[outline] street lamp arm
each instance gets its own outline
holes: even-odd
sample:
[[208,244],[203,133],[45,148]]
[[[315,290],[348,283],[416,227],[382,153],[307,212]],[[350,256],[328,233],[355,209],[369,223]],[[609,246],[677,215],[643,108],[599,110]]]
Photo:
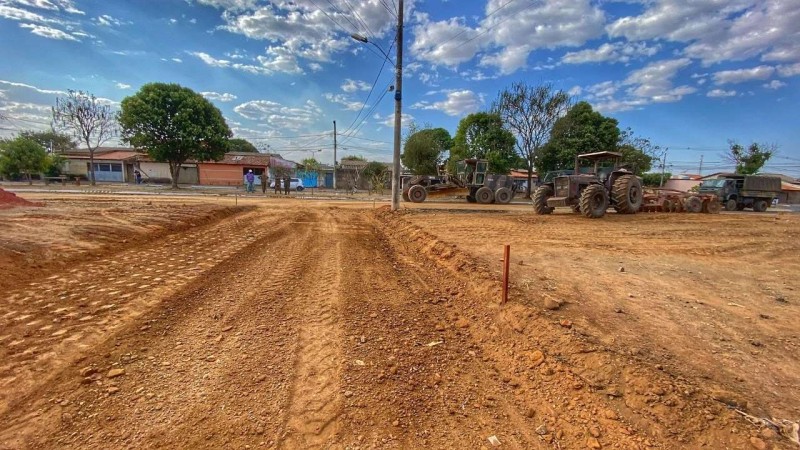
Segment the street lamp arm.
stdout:
[[380,51],[387,61],[391,64],[396,67],[396,65],[391,58],[380,46],[373,42],[369,40],[366,36],[354,33],[350,35],[352,39],[362,43],[366,43],[371,44]]

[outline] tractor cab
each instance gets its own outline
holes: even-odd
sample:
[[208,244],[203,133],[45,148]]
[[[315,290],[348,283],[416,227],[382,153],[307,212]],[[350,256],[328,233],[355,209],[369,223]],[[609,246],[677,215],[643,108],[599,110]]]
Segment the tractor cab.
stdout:
[[484,186],[486,179],[486,175],[488,171],[488,160],[480,159],[464,159],[456,162],[456,177],[462,187],[475,186]]

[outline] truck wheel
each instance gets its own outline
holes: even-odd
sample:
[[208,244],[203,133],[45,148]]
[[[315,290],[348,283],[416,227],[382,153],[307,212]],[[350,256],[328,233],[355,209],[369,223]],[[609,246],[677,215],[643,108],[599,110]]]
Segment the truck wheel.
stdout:
[[408,194],[408,190],[403,190],[402,195],[403,200],[406,202],[410,202],[410,199]]
[[704,206],[705,212],[711,214],[717,214],[720,212],[721,208],[721,203],[717,201],[712,199],[712,200],[707,201],[705,205]]
[[424,186],[420,185],[411,186],[408,192],[408,196],[411,201],[415,203],[419,203],[424,202],[427,196],[427,192]]
[[737,210],[737,201],[734,199],[729,199],[725,204],[725,210],[728,211],[733,211]]
[[691,213],[700,213],[703,208],[703,203],[701,198],[697,196],[692,196],[686,199],[685,206],[686,210]]
[[583,191],[580,198],[580,208],[583,215],[589,218],[600,218],[604,216],[609,203],[608,195],[604,186],[597,184],[593,184],[586,187]]
[[494,200],[494,194],[490,188],[485,186],[478,189],[475,194],[475,197],[478,203],[485,204],[491,204]]
[[500,204],[508,204],[512,200],[513,194],[510,189],[505,187],[501,187],[496,190],[494,194],[495,201]]
[[553,208],[547,206],[547,199],[553,196],[553,190],[551,186],[547,185],[542,185],[536,189],[532,197],[534,210],[536,214],[543,215],[552,213]]
[[753,211],[758,212],[764,212],[767,210],[768,206],[768,202],[762,199],[759,199],[753,202]]
[[612,188],[612,194],[615,204],[615,209],[618,213],[631,214],[638,212],[642,204],[643,199],[641,183],[635,175],[623,175],[616,180]]

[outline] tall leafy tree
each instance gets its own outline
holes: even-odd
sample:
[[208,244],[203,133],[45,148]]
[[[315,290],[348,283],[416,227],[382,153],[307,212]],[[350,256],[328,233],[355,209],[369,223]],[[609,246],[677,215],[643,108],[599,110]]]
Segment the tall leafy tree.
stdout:
[[89,92],[68,90],[66,96],[56,98],[56,104],[52,109],[53,122],[56,129],[70,133],[78,140],[80,144],[85,144],[89,152],[90,160],[90,183],[95,186],[94,163],[94,151],[117,134],[117,124],[114,113],[109,105]]
[[550,134],[550,139],[542,148],[536,161],[535,166],[539,173],[543,174],[548,171],[572,168],[577,154],[599,151],[616,151],[620,136],[617,120],[603,115],[593,110],[589,103],[582,101],[572,106],[565,115],[556,121]]
[[31,174],[42,172],[47,166],[47,154],[45,149],[34,140],[20,136],[12,140],[5,140],[0,143],[0,172],[7,176],[14,176],[18,174],[25,174],[29,183],[32,184]]
[[230,152],[246,152],[257,153],[258,149],[254,145],[248,141],[244,139],[238,138],[234,138],[228,140],[228,147]]
[[426,128],[414,132],[407,137],[404,146],[404,150],[401,156],[401,160],[404,166],[408,168],[413,174],[420,175],[433,175],[437,174],[437,169],[442,160],[444,153],[449,151],[454,143],[448,131],[442,128]]
[[70,135],[64,133],[60,133],[54,130],[44,131],[31,131],[23,131],[18,134],[21,136],[33,140],[46,149],[53,153],[63,153],[75,149],[77,145],[76,143]]
[[765,144],[751,143],[746,149],[735,141],[728,140],[729,150],[725,156],[730,161],[736,165],[736,173],[741,174],[748,175],[757,173],[775,153],[777,149],[776,144]]
[[500,115],[486,112],[480,112],[468,115],[460,121],[450,153],[450,167],[452,171],[455,161],[468,158],[488,159],[490,170],[495,173],[507,173],[517,160],[514,150],[515,140],[513,134],[508,130],[504,128]]
[[316,159],[312,157],[313,158],[306,158],[301,161],[301,163],[305,168],[306,171],[318,171],[321,167],[320,163]]
[[516,138],[516,151],[525,160],[528,171],[527,190],[526,195],[530,197],[532,182],[532,174],[539,152],[548,140],[555,122],[569,110],[570,99],[569,95],[561,90],[556,90],[549,84],[531,86],[522,82],[518,82],[500,92],[492,107],[492,111],[500,115],[505,126],[512,131]]
[[122,100],[119,120],[122,130],[123,140],[138,148],[145,149],[151,158],[157,161],[169,163],[173,188],[177,188],[180,169],[183,163],[190,159],[200,161],[221,160],[228,148],[228,140],[232,134],[221,113],[213,104],[201,95],[177,84],[150,83],[145,85],[135,94]]

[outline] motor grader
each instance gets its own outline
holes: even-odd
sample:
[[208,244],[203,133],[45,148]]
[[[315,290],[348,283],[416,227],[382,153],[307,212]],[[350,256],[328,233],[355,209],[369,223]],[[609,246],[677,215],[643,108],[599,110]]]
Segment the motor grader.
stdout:
[[424,202],[431,195],[452,195],[462,193],[466,193],[466,200],[471,203],[492,204],[490,203],[507,204],[512,200],[516,192],[516,186],[512,178],[507,175],[488,173],[489,165],[488,160],[482,159],[464,159],[456,162],[456,174],[450,174],[443,166],[439,168],[440,175],[435,177],[426,175],[409,178],[403,185],[402,195],[404,200],[417,203]]
[[539,186],[532,196],[534,209],[537,214],[551,214],[556,207],[571,207],[573,211],[589,218],[599,218],[604,216],[609,206],[613,206],[618,213],[633,214],[639,211],[642,205],[643,197],[641,181],[622,161],[622,153],[603,151],[577,155],[575,162],[575,167],[572,173],[559,176]]

